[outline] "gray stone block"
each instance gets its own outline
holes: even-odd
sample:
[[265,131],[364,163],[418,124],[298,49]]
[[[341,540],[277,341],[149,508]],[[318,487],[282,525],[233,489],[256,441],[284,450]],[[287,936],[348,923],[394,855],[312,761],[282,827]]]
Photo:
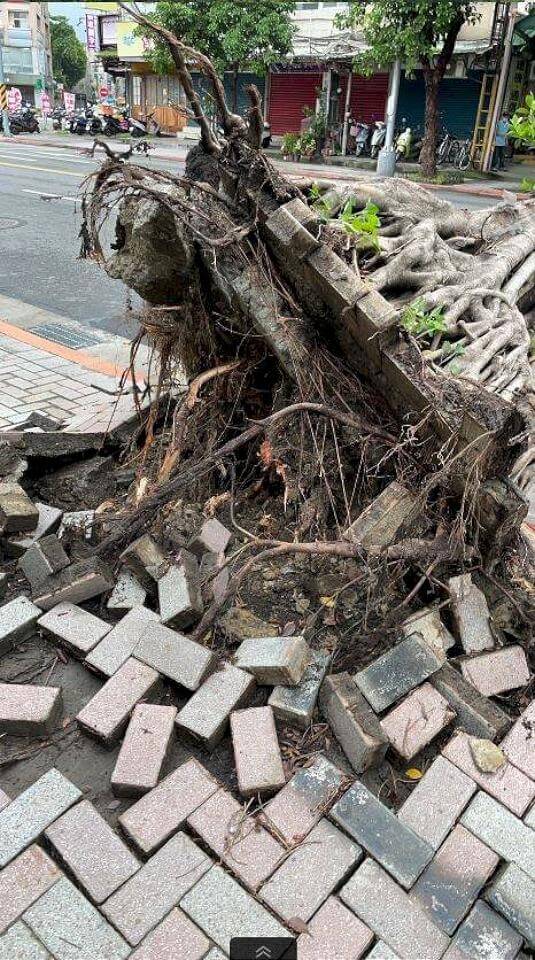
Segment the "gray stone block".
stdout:
[[211,650],[160,624],[152,624],[146,628],[135,648],[135,657],[186,689],[193,691],[198,689],[208,674],[212,672],[216,664],[216,656]]
[[373,766],[379,765],[385,756],[389,743],[375,714],[348,673],[342,673],[326,677],[320,692],[320,710],[328,721],[335,736],[355,771],[360,773]]
[[13,538],[5,542],[6,551],[6,555],[16,558],[20,558],[29,547],[43,537],[56,532],[59,528],[63,513],[61,509],[36,501],[35,506],[38,510],[39,516],[37,527],[31,532],[24,537]]
[[0,732],[13,735],[43,737],[51,733],[56,727],[62,712],[62,697],[61,688],[39,686],[30,684],[0,683]]
[[116,673],[133,654],[138,642],[146,631],[148,622],[155,623],[159,622],[159,616],[147,607],[139,606],[128,612],[115,627],[111,628],[102,640],[94,647],[86,658],[85,663],[87,667],[99,673],[109,677]]
[[216,554],[224,553],[232,535],[228,529],[216,518],[212,518],[203,522],[202,526],[188,544],[188,550],[200,558],[207,551]]
[[24,914],[23,919],[56,960],[89,960],[126,960],[130,952],[130,947],[118,933],[109,925],[95,908],[74,886],[68,879],[62,878]]
[[309,726],[312,721],[320,689],[330,664],[331,658],[329,654],[313,651],[311,661],[305,670],[299,684],[295,687],[284,686],[280,685],[275,687],[268,701],[277,719],[284,723],[303,729]]
[[459,672],[452,667],[449,663],[445,663],[431,678],[431,682],[457,713],[458,723],[467,733],[480,738],[494,740],[498,739],[506,733],[512,722],[510,717],[495,704],[482,695],[470,684],[466,682]]
[[200,564],[199,570],[201,590],[204,603],[208,605],[215,600],[222,600],[229,583],[230,576],[228,567],[221,568],[225,561],[225,554],[216,554],[208,552],[203,555]]
[[461,818],[461,823],[501,857],[509,862],[516,863],[531,879],[535,881],[535,832],[495,800],[483,792],[479,792],[473,799]]
[[48,951],[35,937],[29,928],[20,920],[12,926],[4,936],[0,937],[0,956],[6,960],[53,960],[52,956]]
[[54,607],[46,613],[41,615],[38,621],[38,625],[43,634],[51,638],[77,657],[84,657],[112,630],[112,625],[104,621],[75,604],[64,602]]
[[58,572],[68,566],[70,562],[69,558],[59,540],[55,534],[51,534],[35,542],[20,559],[18,565],[31,585],[35,587],[48,576]]
[[176,722],[180,732],[204,743],[208,749],[212,749],[223,737],[227,728],[229,717],[232,711],[246,703],[255,689],[255,678],[229,663],[225,663],[222,667],[209,676],[178,714]]
[[390,545],[400,538],[402,532],[410,532],[422,512],[421,504],[418,498],[406,488],[394,480],[382,492],[359,516],[346,531],[344,537],[351,542],[359,544],[366,550],[379,550]]
[[266,685],[274,685],[281,684],[289,686],[296,686],[302,678],[305,670],[311,659],[311,651],[304,637],[262,637],[243,640],[234,657],[235,665],[251,673],[259,684]]
[[0,655],[10,649],[15,643],[23,641],[32,636],[35,631],[37,621],[41,614],[41,609],[25,597],[21,595],[8,602],[0,608]]
[[493,649],[495,645],[495,640],[490,628],[490,613],[484,593],[473,583],[470,573],[450,578],[448,584],[451,600],[451,608],[460,640],[466,653],[473,654]]
[[12,479],[5,479],[0,481],[0,533],[5,534],[16,532],[34,531],[37,526],[40,513],[20,485]]
[[0,814],[0,866],[4,866],[38,838],[48,826],[82,797],[80,790],[57,770],[52,768],[10,803]]
[[163,570],[166,558],[160,548],[149,534],[144,534],[125,549],[119,559],[132,572],[147,591],[152,591],[158,578]]
[[419,639],[417,635],[413,636],[399,643],[354,676],[355,682],[375,711],[379,712],[384,710],[438,671],[444,662],[445,654],[429,647]]
[[158,595],[161,621],[170,627],[187,628],[199,620],[202,615],[204,607],[201,593],[199,567],[196,557],[188,551],[182,550],[178,555],[176,560],[158,580]]
[[535,948],[535,882],[531,879],[518,867],[514,864],[508,864],[496,879],[487,892],[486,897],[490,903],[522,936],[531,948]]
[[443,960],[501,960],[514,960],[522,945],[522,938],[502,917],[497,914],[481,900],[478,900],[467,918],[459,929],[450,947],[444,955]]
[[408,827],[401,823],[392,811],[383,804],[360,782],[356,781],[344,795],[339,799],[330,812],[330,818],[359,843],[407,889],[411,888],[434,855],[433,848]]
[[114,583],[111,571],[98,557],[91,557],[76,562],[57,573],[51,575],[41,582],[34,597],[35,603],[43,610],[48,610],[62,601],[77,603],[90,599],[111,589]]
[[114,588],[107,603],[108,610],[113,611],[127,611],[142,606],[145,602],[147,594],[146,590],[132,572],[132,571],[125,567],[120,572]]
[[167,755],[177,711],[175,707],[146,704],[138,704],[134,710],[111,777],[112,790],[115,796],[126,797],[138,797],[146,793],[157,785],[162,766]]
[[160,679],[159,674],[147,665],[131,657],[104,685],[77,715],[77,721],[84,731],[108,745],[114,743],[120,738],[128,723],[131,713],[138,702],[153,693]]

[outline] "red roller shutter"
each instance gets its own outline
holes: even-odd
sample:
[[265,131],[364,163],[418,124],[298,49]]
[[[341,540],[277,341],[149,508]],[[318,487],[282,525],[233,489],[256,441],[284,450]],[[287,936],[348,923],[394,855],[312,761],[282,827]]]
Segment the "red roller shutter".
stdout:
[[303,114],[303,107],[308,106],[314,108],[317,96],[317,89],[321,88],[322,76],[321,72],[313,73],[272,73],[270,77],[269,96],[269,119],[273,135],[281,135],[287,132],[299,132]]
[[[388,73],[382,73],[369,77],[364,77],[353,75],[352,79],[351,100],[351,114],[354,119],[370,122],[374,119],[384,119],[388,91]],[[342,92],[340,96],[340,116],[342,116],[346,92],[346,78],[342,77],[341,82]]]

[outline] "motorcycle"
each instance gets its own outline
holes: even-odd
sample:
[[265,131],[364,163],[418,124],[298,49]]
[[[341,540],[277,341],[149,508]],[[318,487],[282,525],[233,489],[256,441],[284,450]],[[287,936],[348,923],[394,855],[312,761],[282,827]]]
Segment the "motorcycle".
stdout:
[[376,158],[384,145],[386,138],[386,125],[383,120],[375,121],[375,129],[372,135],[371,140],[370,154],[372,158]]
[[29,106],[19,109],[9,115],[9,122],[10,132],[14,135],[18,135],[25,132],[32,133],[40,132],[40,127],[34,112]]
[[134,137],[145,137],[148,135],[161,136],[161,128],[157,121],[154,118],[155,111],[142,118],[128,117],[129,132]]
[[103,133],[107,136],[116,136],[122,134],[129,134],[129,121],[126,115],[126,111],[124,111],[118,115],[107,116],[103,118]]
[[396,153],[396,160],[408,159],[410,155],[412,143],[412,129],[408,126],[404,126],[407,122],[403,117],[402,124],[402,128],[396,139],[395,147]]
[[368,143],[371,131],[371,126],[364,122],[359,121],[352,126],[353,135],[355,141],[354,152],[355,156],[360,156],[366,153],[368,149]]
[[87,119],[85,110],[78,110],[70,115],[69,124],[68,128],[70,133],[81,136],[86,133],[87,125]]

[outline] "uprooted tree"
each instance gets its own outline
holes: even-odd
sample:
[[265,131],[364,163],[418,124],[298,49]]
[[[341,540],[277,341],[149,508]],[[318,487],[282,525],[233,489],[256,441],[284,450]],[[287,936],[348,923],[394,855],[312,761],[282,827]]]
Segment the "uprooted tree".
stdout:
[[[204,499],[219,496],[234,504],[262,469],[262,482],[278,493],[293,524],[285,543],[238,527],[252,547],[268,558],[293,551],[357,558],[366,552],[346,534],[353,517],[394,478],[420,497],[421,520],[403,541],[387,548],[388,559],[414,564],[430,577],[437,564],[492,557],[515,534],[526,511],[523,500],[508,479],[511,472],[526,490],[534,472],[532,366],[530,335],[535,288],[535,201],[509,198],[492,208],[470,212],[455,207],[420,187],[400,179],[360,181],[345,187],[291,182],[276,171],[261,151],[262,114],[258,91],[250,87],[250,108],[246,120],[228,110],[221,82],[208,58],[122,4],[144,26],[165,40],[200,130],[200,143],[188,155],[184,177],[128,163],[111,151],[90,184],[84,205],[83,249],[147,301],[140,327],[159,347],[163,381],[177,363],[189,381],[148,484],[145,475],[135,507],[101,544],[102,553],[112,555],[153,521],[165,503],[201,481]],[[188,68],[194,63],[211,82],[224,136],[217,137],[204,114]],[[116,211],[116,239],[110,252],[101,239],[101,226]],[[145,469],[161,390],[153,401],[146,430]],[[210,610],[197,631],[200,636],[214,617]],[[231,590],[250,569],[244,564]]]

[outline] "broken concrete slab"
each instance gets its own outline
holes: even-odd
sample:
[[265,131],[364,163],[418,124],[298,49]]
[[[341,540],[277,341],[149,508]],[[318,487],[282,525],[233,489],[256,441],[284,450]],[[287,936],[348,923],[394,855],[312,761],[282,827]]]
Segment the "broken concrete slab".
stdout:
[[504,735],[511,725],[511,718],[495,704],[478,693],[476,689],[461,676],[449,663],[445,663],[440,670],[434,673],[430,681],[450,704],[457,714],[459,725],[468,733],[478,737],[495,740]]
[[26,640],[35,632],[36,624],[43,611],[23,595],[17,597],[0,607],[0,656],[16,643]]
[[0,478],[7,478],[18,481],[23,477],[28,467],[28,461],[23,458],[8,442],[2,440],[0,443]]
[[171,564],[158,580],[158,593],[161,621],[168,626],[183,629],[189,627],[198,621],[202,615],[204,607],[201,592],[199,567],[196,557],[187,550],[181,550],[178,555],[175,562]]
[[326,677],[321,689],[319,699],[321,712],[328,721],[335,736],[355,771],[359,773],[382,762],[388,748],[388,740],[382,729],[378,719],[351,677],[347,672]]
[[113,612],[117,611],[121,612],[130,610],[143,605],[145,602],[147,594],[146,590],[132,572],[127,568],[123,568],[119,574],[114,588],[107,602],[107,609]]
[[16,481],[9,479],[0,480],[0,533],[5,534],[16,532],[23,532],[35,530],[39,517],[39,512],[20,485]]
[[121,736],[127,725],[131,714],[137,703],[154,692],[161,676],[149,666],[131,657],[123,665],[104,685],[77,715],[76,720],[85,732],[109,745],[117,741]]
[[24,457],[52,459],[82,454],[91,451],[100,449],[104,441],[104,435],[97,436],[87,433],[65,432],[65,431],[37,433],[33,432],[25,432],[20,430],[2,434],[2,439],[6,441]]
[[512,645],[499,650],[471,657],[460,662],[463,677],[484,696],[495,696],[510,690],[527,685],[530,679],[530,672],[525,653],[522,647],[518,645]]
[[420,500],[410,491],[394,480],[359,516],[344,533],[344,538],[353,543],[361,545],[365,550],[381,550],[414,531],[414,524],[423,511]]
[[227,662],[208,677],[179,713],[176,722],[179,732],[203,743],[207,749],[213,749],[222,738],[226,730],[231,712],[248,701],[255,688],[255,679],[251,675]]
[[138,704],[134,709],[111,778],[112,791],[116,797],[139,797],[151,790],[157,785],[161,770],[167,756],[177,712],[176,707],[147,704]]
[[402,626],[402,631],[406,639],[414,634],[418,635],[420,639],[428,645],[444,652],[452,648],[455,644],[455,639],[443,623],[441,619],[439,610],[435,608],[423,608],[422,610],[414,614],[405,621]]
[[268,705],[272,707],[276,718],[287,724],[304,729],[311,723],[321,687],[331,661],[331,656],[327,653],[312,651],[312,658],[297,686],[293,687],[280,685],[275,687],[268,701]]
[[456,715],[446,699],[429,683],[423,683],[380,721],[383,731],[394,748],[405,759],[409,760],[428,744],[450,723],[454,720]]
[[70,560],[58,538],[55,534],[50,534],[35,542],[24,554],[18,562],[19,567],[34,590],[47,577],[69,566]]
[[234,662],[236,666],[251,673],[255,678],[258,684],[296,686],[301,680],[305,671],[311,660],[311,651],[304,637],[270,637],[249,638],[244,640],[234,655]]
[[148,534],[144,534],[128,546],[119,557],[121,563],[128,568],[147,591],[152,591],[159,577],[165,568],[166,559],[160,548],[152,537]]
[[67,601],[58,604],[46,613],[40,616],[37,623],[43,634],[66,648],[75,656],[84,658],[111,630],[113,626],[80,607]]
[[494,637],[490,628],[490,613],[484,593],[473,583],[470,573],[451,578],[448,583],[451,600],[451,609],[462,646],[467,654],[473,654],[494,649],[495,645]]
[[214,652],[187,637],[158,623],[151,623],[145,629],[134,650],[135,657],[147,664],[169,679],[188,690],[195,691],[200,687],[204,680],[215,668],[217,660]]
[[104,637],[91,651],[86,658],[85,665],[89,668],[110,678],[132,656],[137,645],[147,628],[148,622],[153,623],[159,622],[159,616],[151,610],[143,606],[137,606],[130,611],[112,628],[110,624],[110,629]]
[[273,712],[270,707],[256,707],[233,712],[230,718],[231,732],[239,790],[242,795],[249,796],[260,794],[273,793],[286,783]]
[[200,559],[206,551],[216,554],[224,553],[232,535],[230,531],[216,518],[212,518],[205,521],[197,532],[187,545],[188,550],[194,554]]
[[61,688],[39,686],[30,684],[0,683],[0,732],[20,736],[28,735],[38,737],[45,737],[54,730],[62,713],[62,695]]
[[49,610],[61,602],[79,603],[92,598],[110,590],[114,584],[112,572],[99,557],[91,557],[76,562],[55,574],[51,575],[41,582],[34,597],[35,604],[43,610]]
[[439,670],[445,659],[445,653],[428,646],[419,639],[418,635],[414,635],[400,642],[355,675],[354,679],[357,685],[375,711],[379,712],[387,708]]

